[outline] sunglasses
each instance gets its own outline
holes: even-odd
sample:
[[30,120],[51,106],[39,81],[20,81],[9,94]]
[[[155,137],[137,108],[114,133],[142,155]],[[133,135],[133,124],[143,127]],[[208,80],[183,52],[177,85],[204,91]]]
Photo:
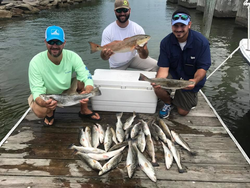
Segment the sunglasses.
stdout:
[[179,18],[183,20],[188,20],[186,19],[190,18],[190,16],[183,14],[179,14],[175,15],[171,18],[174,20],[178,20]]
[[49,45],[54,45],[55,44],[59,46],[63,44],[63,42],[59,40],[54,41],[56,40],[51,40],[47,42]]
[[122,8],[114,10],[118,13],[124,12],[125,13],[126,13],[130,10],[126,8]]

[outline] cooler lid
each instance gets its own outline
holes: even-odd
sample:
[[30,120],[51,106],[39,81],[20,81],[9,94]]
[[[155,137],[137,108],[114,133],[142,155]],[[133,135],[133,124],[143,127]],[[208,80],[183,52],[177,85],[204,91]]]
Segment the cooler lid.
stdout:
[[130,88],[128,87],[137,88],[143,88],[152,89],[152,87],[150,83],[146,81],[139,81],[140,72],[150,78],[155,78],[156,74],[156,72],[141,71],[135,70],[137,71],[127,70],[122,70],[102,69],[96,69],[94,72],[93,78],[94,84],[95,85],[99,87],[101,86],[105,87],[125,87]]

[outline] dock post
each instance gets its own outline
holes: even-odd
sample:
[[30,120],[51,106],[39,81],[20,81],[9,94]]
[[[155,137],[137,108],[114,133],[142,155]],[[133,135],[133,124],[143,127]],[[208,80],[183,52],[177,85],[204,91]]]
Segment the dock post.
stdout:
[[205,8],[203,16],[203,21],[202,34],[207,38],[209,38],[212,22],[214,11],[214,10],[216,3],[217,0],[205,0]]

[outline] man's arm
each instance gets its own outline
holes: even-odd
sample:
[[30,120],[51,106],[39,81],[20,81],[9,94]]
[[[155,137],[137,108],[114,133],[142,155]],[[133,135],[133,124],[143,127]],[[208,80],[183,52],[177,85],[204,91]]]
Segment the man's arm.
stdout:
[[157,73],[156,78],[167,78],[169,71],[169,67],[159,67],[159,69]]
[[192,90],[194,88],[196,84],[200,82],[206,75],[206,73],[207,71],[203,69],[198,69],[195,73],[194,78],[193,79],[189,79],[189,81],[192,81],[196,83],[194,85],[190,85],[187,87],[183,89],[187,90]]

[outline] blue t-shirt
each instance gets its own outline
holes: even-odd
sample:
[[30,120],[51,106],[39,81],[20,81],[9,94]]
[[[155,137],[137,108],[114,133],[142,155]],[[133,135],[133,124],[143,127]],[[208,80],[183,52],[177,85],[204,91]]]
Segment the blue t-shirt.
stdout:
[[[172,75],[173,79],[179,79],[181,78],[185,80],[193,79],[195,72],[199,69],[203,69],[207,71],[211,65],[210,48],[208,40],[204,36],[198,32],[194,31],[190,29],[186,45],[184,47],[183,52],[177,39],[173,33],[168,35],[161,41],[160,48],[160,54],[158,60],[158,67],[169,67],[169,73]],[[194,92],[198,92],[204,85],[206,81],[206,76],[198,83],[197,83],[194,89],[188,91]]]

